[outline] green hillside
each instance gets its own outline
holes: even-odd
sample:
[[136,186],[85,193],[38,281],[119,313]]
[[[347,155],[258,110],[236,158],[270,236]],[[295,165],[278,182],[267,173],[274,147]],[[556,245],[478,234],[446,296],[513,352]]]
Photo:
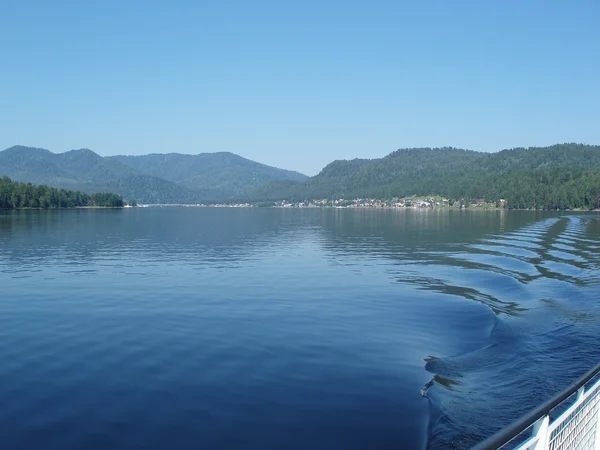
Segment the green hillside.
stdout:
[[[326,166],[319,174],[303,182],[272,182],[259,187],[246,198],[253,200],[284,200],[297,201],[322,198],[350,198],[365,197],[386,198],[435,194],[453,198],[479,198],[494,201],[500,198],[512,199],[511,207],[560,207],[568,204],[572,207],[591,207],[600,188],[598,175],[600,166],[600,147],[577,144],[562,144],[549,147],[518,148],[494,153],[488,153],[449,148],[422,148],[398,150],[383,158],[368,160],[362,159],[335,161]],[[554,199],[563,198],[572,199],[565,202],[546,199],[540,203],[540,196],[547,195]],[[574,201],[577,198],[588,198],[585,202]]]

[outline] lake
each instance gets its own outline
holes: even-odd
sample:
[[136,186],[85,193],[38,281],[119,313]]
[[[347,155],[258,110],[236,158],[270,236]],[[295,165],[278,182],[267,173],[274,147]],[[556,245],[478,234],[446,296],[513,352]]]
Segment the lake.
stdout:
[[[171,449],[213,448],[236,449],[329,449],[467,448],[574,381],[600,360],[600,215],[593,213],[557,213],[498,211],[300,209],[148,207],[119,210],[0,211],[0,447],[14,449]],[[432,380],[424,398],[419,391]]]

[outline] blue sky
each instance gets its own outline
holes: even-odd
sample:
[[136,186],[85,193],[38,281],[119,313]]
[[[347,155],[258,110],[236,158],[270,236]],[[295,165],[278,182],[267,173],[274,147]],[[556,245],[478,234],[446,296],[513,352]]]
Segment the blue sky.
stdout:
[[2,149],[17,144],[41,147],[57,152],[86,147],[102,155],[179,152],[186,153],[229,151],[268,164],[313,175],[333,159],[380,157],[398,148],[422,146],[452,146],[489,152],[517,146],[549,145],[560,142],[600,143],[600,2],[594,1],[351,1],[135,1],[51,1],[6,0],[0,3],[0,145]]

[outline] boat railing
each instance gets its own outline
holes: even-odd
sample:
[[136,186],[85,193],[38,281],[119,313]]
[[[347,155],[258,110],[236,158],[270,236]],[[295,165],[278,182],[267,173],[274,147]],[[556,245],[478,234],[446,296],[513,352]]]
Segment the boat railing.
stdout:
[[[473,450],[503,449],[532,450],[574,450],[585,449],[600,450],[600,364],[599,363],[576,382],[515,422],[473,447]],[[557,411],[561,412],[554,418]]]

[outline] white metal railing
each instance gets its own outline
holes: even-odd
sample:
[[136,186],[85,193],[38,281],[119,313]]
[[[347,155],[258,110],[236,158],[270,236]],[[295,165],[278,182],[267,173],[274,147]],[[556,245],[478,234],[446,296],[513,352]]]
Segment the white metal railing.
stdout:
[[[518,421],[475,446],[474,449],[481,450],[485,449],[512,448],[516,450],[600,450],[600,379],[594,382],[586,390],[586,384],[595,379],[600,373],[600,363],[571,386]],[[559,406],[566,409],[556,418],[551,418],[552,411]],[[577,394],[570,405],[566,405],[573,394]],[[524,436],[527,430],[532,430],[529,437]]]
[[582,388],[578,389],[576,401],[557,418],[551,421],[549,415],[545,415],[534,424],[531,438],[515,448],[521,450],[559,450],[598,449],[599,438],[598,433],[600,429],[599,423],[600,395],[600,380],[592,388],[586,391]]

